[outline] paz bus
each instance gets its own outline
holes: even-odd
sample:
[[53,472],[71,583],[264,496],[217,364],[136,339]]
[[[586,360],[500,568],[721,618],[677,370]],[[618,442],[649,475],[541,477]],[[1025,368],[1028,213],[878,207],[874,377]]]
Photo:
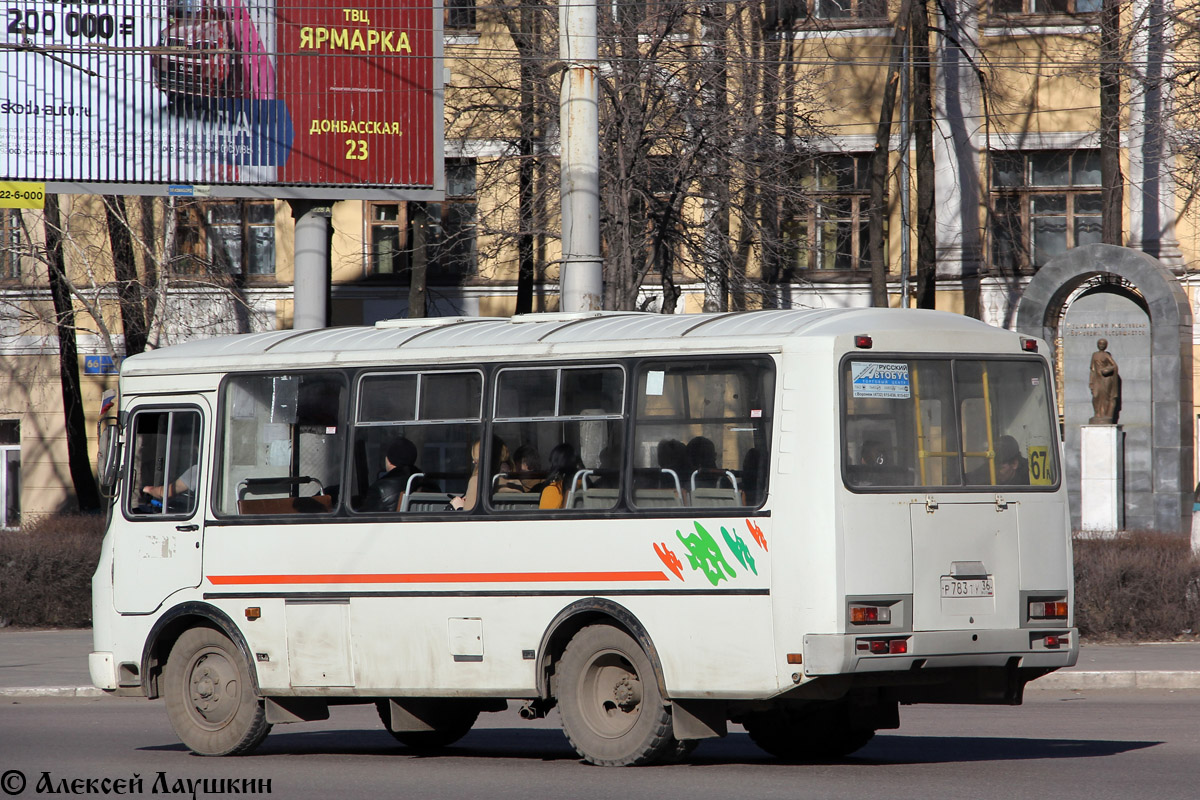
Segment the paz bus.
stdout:
[[606,766],[682,759],[695,744],[740,724],[763,749],[783,759],[835,759],[863,747],[878,730],[899,727],[899,706],[917,703],[1020,704],[1026,682],[1076,662],[1071,546],[1052,378],[1045,342],[940,311],[862,309],[675,315],[612,312],[382,321],[370,327],[270,332],[191,342],[127,358],[120,369],[118,414],[103,422],[101,476],[111,514],[94,582],[93,683],[111,694],[162,698],[176,734],[196,754],[227,755],[252,751],[276,724],[326,719],[334,705],[375,704],[383,726],[409,748],[436,749],[463,738],[479,715],[516,705],[527,720],[558,708],[565,735],[584,760]]

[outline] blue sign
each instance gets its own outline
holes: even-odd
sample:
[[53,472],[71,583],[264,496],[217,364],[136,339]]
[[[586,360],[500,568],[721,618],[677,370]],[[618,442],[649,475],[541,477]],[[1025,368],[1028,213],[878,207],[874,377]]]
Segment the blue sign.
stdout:
[[289,157],[294,137],[292,120],[286,102],[279,100],[247,99],[217,99],[211,106],[212,119],[220,125],[218,136],[219,159],[224,163],[245,166],[282,166]]
[[119,360],[115,360],[110,356],[92,355],[94,356],[86,356],[84,362],[84,375],[115,375],[119,373]]

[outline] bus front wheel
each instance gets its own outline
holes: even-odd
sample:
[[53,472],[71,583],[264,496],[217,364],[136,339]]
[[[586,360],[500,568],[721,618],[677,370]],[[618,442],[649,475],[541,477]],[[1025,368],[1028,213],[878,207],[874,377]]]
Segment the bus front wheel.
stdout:
[[558,705],[565,735],[584,761],[601,766],[634,766],[678,758],[685,753],[685,747],[673,737],[671,715],[658,686],[650,659],[636,641],[622,630],[608,625],[597,625],[583,628],[570,641],[556,668]]
[[249,666],[228,637],[211,628],[197,627],[184,632],[171,649],[164,672],[164,697],[170,723],[182,742],[195,753],[206,756],[239,755],[253,751],[270,731],[261,699],[256,696]]

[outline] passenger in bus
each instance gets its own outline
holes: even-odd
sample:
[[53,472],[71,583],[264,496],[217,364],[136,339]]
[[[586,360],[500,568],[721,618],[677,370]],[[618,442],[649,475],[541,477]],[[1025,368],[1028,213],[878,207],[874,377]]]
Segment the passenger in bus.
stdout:
[[743,459],[741,475],[741,485],[743,505],[754,506],[759,504],[760,500],[759,496],[761,481],[761,454],[758,448],[753,447],[748,449]]
[[721,483],[724,476],[723,471],[718,466],[715,446],[712,440],[702,436],[697,436],[688,441],[686,448],[688,462],[691,470],[688,474],[685,489],[689,490],[694,487],[715,488],[719,485],[729,485]]
[[[687,448],[683,442],[677,439],[663,439],[657,444],[657,459],[660,470],[668,470],[672,474],[662,473],[656,482],[656,488],[667,489],[680,489],[690,474],[690,469]],[[679,481],[678,486],[675,479]]]
[[[1021,449],[1015,438],[1009,435],[1002,435],[997,441],[995,447],[995,485],[1029,485],[1028,460],[1021,455]],[[966,483],[977,485],[989,485],[993,483],[988,463],[986,463],[968,473]]]
[[[474,508],[477,502],[479,494],[481,440],[475,440],[471,446],[472,471],[468,480],[466,490],[463,495],[451,498],[450,507],[455,510],[468,510]],[[508,449],[502,440],[498,436],[493,436],[491,451],[491,468],[488,473],[492,476],[512,471],[512,466]]]
[[549,473],[547,479],[542,485],[539,505],[539,509],[556,509],[563,508],[568,490],[568,482],[572,480],[579,468],[579,463],[575,448],[571,445],[565,442],[555,446],[549,455]]
[[540,453],[531,445],[525,444],[517,448],[512,458],[514,471],[514,475],[502,477],[498,484],[497,491],[502,492],[531,492],[541,484],[544,478],[543,469]]
[[887,465],[886,451],[883,445],[879,440],[873,439],[869,439],[864,441],[860,449],[859,464],[866,467],[883,467]]
[[689,441],[686,446],[686,452],[689,464],[693,470],[713,470],[717,469],[715,445],[711,440],[703,436],[696,436]]
[[398,437],[390,443],[385,452],[384,465],[386,471],[368,489],[359,510],[367,512],[392,511],[399,510],[410,477],[421,471],[416,465],[417,447],[405,437]]
[[598,455],[597,460],[598,467],[593,474],[590,480],[591,488],[617,489],[620,484],[620,473],[621,463],[618,448],[610,445],[603,448]]

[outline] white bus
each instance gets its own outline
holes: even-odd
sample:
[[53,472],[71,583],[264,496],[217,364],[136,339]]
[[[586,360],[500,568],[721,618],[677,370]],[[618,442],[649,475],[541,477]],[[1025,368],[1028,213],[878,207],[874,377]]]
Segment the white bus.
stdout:
[[527,719],[558,709],[565,734],[584,760],[606,766],[681,759],[699,739],[724,735],[732,720],[770,753],[786,759],[832,759],[859,749],[880,729],[897,728],[899,705],[917,703],[1020,704],[1026,682],[1077,660],[1069,522],[1047,345],[958,315],[916,310],[822,310],[675,316],[607,313],[385,321],[372,327],[273,332],[189,343],[128,358],[122,365],[118,416],[106,431],[102,483],[112,496],[111,519],[94,583],[93,683],[116,694],[162,698],[179,739],[199,755],[238,754],[258,746],[273,724],[328,718],[330,705],[373,703],[394,737],[412,748],[440,748],[465,736],[478,716],[516,701]]

